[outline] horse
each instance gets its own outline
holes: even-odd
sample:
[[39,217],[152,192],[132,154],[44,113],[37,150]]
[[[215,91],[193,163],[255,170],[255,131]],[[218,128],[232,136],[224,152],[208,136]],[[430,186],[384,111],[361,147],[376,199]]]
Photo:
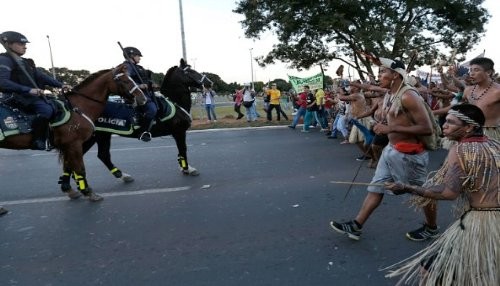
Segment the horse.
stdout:
[[[182,58],[179,66],[172,66],[165,74],[160,90],[161,96],[156,96],[156,100],[160,110],[157,115],[155,122],[151,129],[152,137],[166,136],[171,135],[175,140],[178,151],[178,162],[181,172],[186,175],[195,176],[199,175],[199,171],[188,163],[186,139],[186,134],[191,125],[192,119],[190,114],[191,104],[191,92],[190,88],[201,88],[204,83],[213,83],[204,75],[199,73],[193,69]],[[85,154],[94,144],[97,144],[97,156],[104,164],[115,178],[121,179],[125,182],[131,182],[135,179],[130,175],[123,172],[112,163],[110,151],[112,134],[117,134],[121,136],[137,139],[139,134],[140,126],[131,127],[130,132],[121,132],[114,128],[105,125],[105,123],[116,122],[121,123],[125,120],[119,120],[115,118],[107,119],[102,116],[95,122],[98,128],[93,137],[84,143],[83,149]],[[64,193],[73,191],[69,179],[70,169],[66,169],[60,178],[61,189]],[[134,113],[133,108],[122,103],[108,102],[108,107],[112,108],[128,108],[129,113]]]
[[[87,182],[83,156],[83,143],[89,139],[94,132],[94,122],[103,111],[110,93],[117,93],[130,100],[135,99],[138,104],[144,104],[146,99],[144,94],[128,74],[126,65],[122,64],[113,69],[102,70],[91,75],[71,90],[63,94],[63,104],[55,103],[63,107],[64,119],[58,122],[51,121],[53,144],[59,153],[59,157],[64,169],[71,169],[73,177],[78,185],[80,193],[76,192],[69,194],[70,197],[78,197],[83,195],[93,202],[102,200],[102,197],[92,191]],[[5,135],[0,144],[0,148],[19,150],[31,148],[32,134],[20,132],[5,136],[6,132],[0,132]]]

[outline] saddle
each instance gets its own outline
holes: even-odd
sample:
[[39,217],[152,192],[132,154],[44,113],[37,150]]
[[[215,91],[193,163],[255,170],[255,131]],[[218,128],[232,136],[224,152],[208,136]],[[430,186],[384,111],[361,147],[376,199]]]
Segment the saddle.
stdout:
[[[132,105],[114,102],[107,102],[104,112],[100,116],[95,122],[96,130],[121,135],[132,135],[137,130],[141,128],[139,121],[140,114]],[[158,111],[156,116],[157,120],[155,124],[158,124],[158,121],[164,122],[170,119],[175,115],[176,109],[175,105],[164,97],[157,97]]]
[[[13,95],[9,95],[3,94],[0,98],[0,141],[3,141],[6,137],[22,134],[29,134],[32,130],[32,121],[37,116],[22,109],[18,102],[16,102]],[[50,104],[54,106],[56,110],[56,116],[50,123],[50,127],[57,127],[69,121],[70,115],[69,107],[64,102],[57,99],[48,99]]]

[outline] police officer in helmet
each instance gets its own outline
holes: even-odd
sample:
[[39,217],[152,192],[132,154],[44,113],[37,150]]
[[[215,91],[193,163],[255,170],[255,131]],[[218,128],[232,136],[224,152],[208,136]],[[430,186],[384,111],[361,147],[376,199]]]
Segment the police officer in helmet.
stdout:
[[0,34],[0,41],[7,52],[0,54],[0,92],[7,94],[13,94],[15,100],[21,107],[25,111],[34,113],[36,116],[32,124],[33,131],[32,132],[33,140],[31,148],[35,150],[45,150],[49,123],[55,114],[55,109],[43,96],[43,87],[48,86],[61,88],[68,87],[48,75],[37,69],[33,60],[21,57],[26,53],[28,39],[23,35],[14,31],[7,31]]
[[155,102],[154,97],[153,83],[151,77],[151,72],[147,70],[139,64],[142,54],[136,47],[126,47],[124,50],[125,63],[127,64],[127,69],[131,77],[139,86],[143,91],[147,98],[146,104],[137,107],[141,117],[139,123],[141,127],[139,139],[145,142],[150,141],[152,137],[150,131],[155,117],[158,110],[158,108]]

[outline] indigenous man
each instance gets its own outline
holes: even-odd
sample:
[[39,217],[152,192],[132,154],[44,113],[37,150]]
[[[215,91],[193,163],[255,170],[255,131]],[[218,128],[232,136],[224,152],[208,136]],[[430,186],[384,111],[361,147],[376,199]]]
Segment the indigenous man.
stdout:
[[370,109],[367,105],[365,97],[360,88],[356,85],[352,85],[350,88],[350,95],[339,95],[339,99],[342,101],[346,101],[350,102],[351,106],[351,113],[352,117],[351,122],[353,125],[349,138],[349,143],[356,144],[361,151],[362,155],[356,159],[360,161],[371,159],[369,149],[372,142],[373,136],[369,129],[370,119],[363,115]]
[[[483,129],[485,135],[493,139],[500,140],[500,85],[491,78],[494,73],[494,62],[488,58],[476,58],[470,61],[470,78],[472,81],[472,85],[466,87],[464,91],[464,98],[466,102],[475,105],[481,109],[485,117],[485,123]],[[433,232],[432,226],[425,224],[422,228],[408,233],[407,237],[413,240],[424,240],[433,236],[426,235]],[[423,205],[423,210],[427,217],[437,218],[437,201],[429,201]]]
[[479,107],[483,112],[486,120],[483,128],[485,135],[496,140],[500,140],[500,85],[494,81],[492,77],[494,73],[494,62],[488,58],[476,58],[470,61],[470,75],[474,85],[467,87],[464,92],[464,97],[466,101]]
[[[426,179],[428,160],[428,155],[417,135],[428,135],[432,133],[432,124],[423,100],[417,92],[404,84],[404,79],[406,75],[404,64],[399,60],[393,60],[380,58],[381,64],[379,74],[380,88],[390,88],[384,99],[384,107],[386,122],[378,123],[374,126],[374,133],[379,134],[387,134],[389,139],[389,145],[384,148],[366,197],[355,219],[344,223],[330,222],[331,227],[336,231],[348,235],[350,239],[359,240],[363,225],[372,213],[380,204],[384,196],[384,187],[376,184],[393,181],[399,181],[416,185],[422,185]],[[435,218],[430,217],[428,224],[435,224]]]
[[500,213],[500,197],[499,193],[500,179],[499,171],[500,165],[500,142],[482,135],[485,117],[480,108],[471,104],[454,105],[446,117],[443,132],[447,138],[459,142],[450,148],[447,159],[439,171],[421,187],[400,182],[390,183],[385,186],[395,194],[409,193],[426,198],[437,200],[453,200],[460,197],[462,216],[450,226],[435,242],[411,257],[390,267],[392,271],[386,276],[391,277],[402,275],[400,283],[424,285],[499,285],[500,279]]

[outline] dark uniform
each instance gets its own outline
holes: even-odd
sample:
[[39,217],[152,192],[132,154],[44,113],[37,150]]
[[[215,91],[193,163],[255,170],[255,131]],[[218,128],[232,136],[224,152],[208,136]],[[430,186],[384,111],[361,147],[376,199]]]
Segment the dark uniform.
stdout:
[[126,47],[124,50],[124,55],[126,59],[125,64],[127,64],[127,69],[132,79],[139,85],[146,85],[146,88],[141,87],[147,98],[147,102],[143,105],[137,107],[141,118],[139,123],[141,127],[141,130],[139,139],[146,142],[151,141],[151,135],[150,131],[155,117],[158,110],[154,97],[154,92],[152,86],[151,72],[135,62],[133,58],[135,56],[143,57],[141,53],[136,47]]
[[14,43],[18,43],[25,44],[30,42],[20,33],[10,31],[0,34],[0,40],[9,53],[0,53],[0,93],[15,95],[14,99],[25,111],[36,114],[36,118],[33,121],[33,138],[32,149],[39,150],[45,150],[49,122],[55,114],[55,109],[45,98],[38,95],[31,94],[30,91],[39,87],[43,90],[43,86],[62,87],[62,83],[47,75],[37,69],[33,60],[20,57],[23,53],[19,54],[11,50],[8,45]]

